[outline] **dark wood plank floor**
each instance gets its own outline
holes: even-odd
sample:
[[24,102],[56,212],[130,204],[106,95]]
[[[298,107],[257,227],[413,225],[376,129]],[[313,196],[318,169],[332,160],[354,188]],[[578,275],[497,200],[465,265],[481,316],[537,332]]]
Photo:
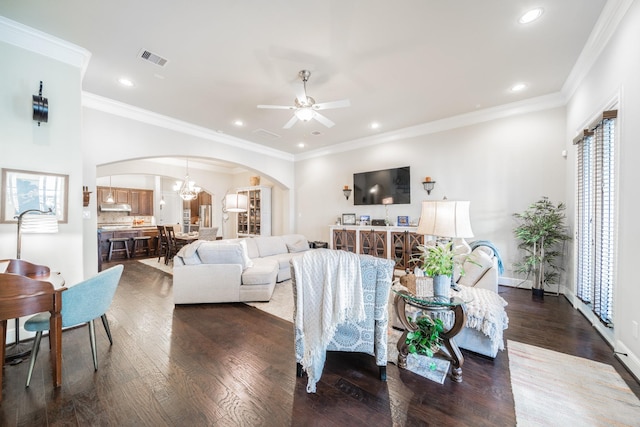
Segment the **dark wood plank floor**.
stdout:
[[[420,425],[491,426],[512,426],[516,424],[507,353],[502,351],[494,361],[465,351],[464,382],[455,384],[448,378],[443,386],[392,365],[388,365],[388,382],[379,382],[373,358],[364,354],[329,353],[317,394],[306,394],[306,378],[296,379],[292,324],[240,303],[173,307],[171,275],[134,261],[128,261],[113,304],[108,313],[115,344],[110,348],[101,324],[97,321],[99,371],[93,372],[87,327],[81,327],[63,332],[63,387],[53,389],[49,365],[48,340],[44,338],[30,389],[24,387],[28,362],[4,367],[3,401],[0,405],[0,426],[94,425],[99,426],[345,426],[416,426]],[[501,287],[500,293],[507,300],[510,323],[506,338],[612,364],[639,396],[640,386],[613,356],[612,351],[583,317],[562,297],[547,297],[543,303],[532,302],[529,291]]]

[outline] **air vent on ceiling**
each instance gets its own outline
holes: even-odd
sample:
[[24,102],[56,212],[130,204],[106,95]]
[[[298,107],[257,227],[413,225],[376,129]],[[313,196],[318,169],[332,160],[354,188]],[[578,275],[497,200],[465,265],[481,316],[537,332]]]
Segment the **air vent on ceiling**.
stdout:
[[157,65],[162,67],[165,66],[168,61],[168,60],[162,57],[147,50],[143,49],[142,49],[139,54],[139,58],[153,63]]
[[277,134],[266,130],[264,129],[257,129],[252,132],[254,133],[265,138],[270,139],[276,139],[281,137]]

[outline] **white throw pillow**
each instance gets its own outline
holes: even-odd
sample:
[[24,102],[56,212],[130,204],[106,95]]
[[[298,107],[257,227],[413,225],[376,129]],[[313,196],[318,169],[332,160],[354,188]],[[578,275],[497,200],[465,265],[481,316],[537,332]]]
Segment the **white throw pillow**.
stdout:
[[290,253],[296,253],[306,251],[310,249],[309,245],[306,239],[304,240],[303,241],[302,239],[295,242],[286,244],[287,248]]
[[457,283],[464,286],[473,286],[480,280],[487,270],[491,268],[493,264],[493,257],[487,252],[487,248],[492,255],[491,248],[479,247],[474,249],[463,265],[464,274],[459,279]]

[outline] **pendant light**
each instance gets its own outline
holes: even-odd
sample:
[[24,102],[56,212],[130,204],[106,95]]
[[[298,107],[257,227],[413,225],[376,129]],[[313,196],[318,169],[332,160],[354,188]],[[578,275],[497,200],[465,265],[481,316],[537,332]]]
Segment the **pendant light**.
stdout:
[[111,175],[110,177],[110,181],[109,192],[107,196],[106,203],[114,203],[114,199],[112,193],[112,188]]
[[178,191],[181,198],[186,201],[190,201],[196,199],[201,189],[200,187],[197,187],[193,181],[190,181],[188,169],[188,159],[186,159],[186,175],[184,180]]

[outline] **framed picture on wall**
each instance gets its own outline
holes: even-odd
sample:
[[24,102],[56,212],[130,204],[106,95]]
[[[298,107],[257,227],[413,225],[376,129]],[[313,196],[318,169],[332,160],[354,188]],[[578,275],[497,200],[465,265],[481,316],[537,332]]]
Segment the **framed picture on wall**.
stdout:
[[51,211],[57,218],[59,223],[67,223],[68,197],[68,175],[9,169],[2,169],[2,177],[0,223],[18,222],[16,217],[27,210]]
[[354,213],[343,213],[342,216],[342,224],[345,225],[355,225],[356,223],[356,214]]
[[398,216],[397,219],[397,225],[400,226],[409,226],[409,216]]

